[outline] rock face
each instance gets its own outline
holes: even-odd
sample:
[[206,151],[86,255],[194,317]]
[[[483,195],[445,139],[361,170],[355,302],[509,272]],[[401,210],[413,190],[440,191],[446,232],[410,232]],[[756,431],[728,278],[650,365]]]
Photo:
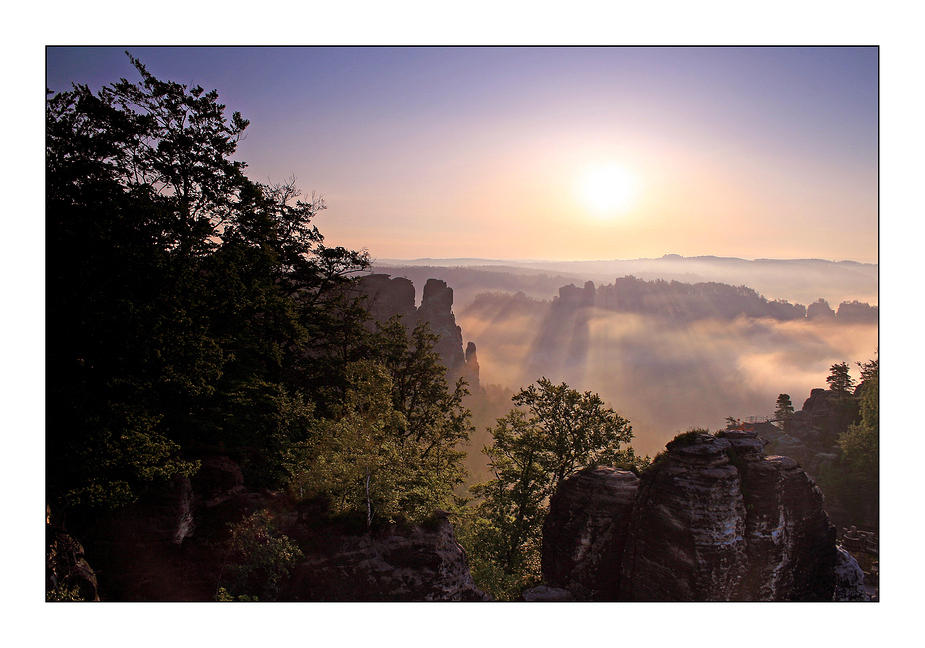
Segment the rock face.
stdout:
[[626,531],[632,511],[639,480],[632,472],[607,467],[588,468],[565,480],[551,499],[550,509],[543,526],[542,570],[547,583],[568,590],[581,600],[617,600],[619,585],[619,567],[626,539]]
[[[836,530],[823,509],[823,494],[794,459],[780,456],[765,457],[761,448],[765,442],[754,433],[729,431],[721,433],[731,443],[741,480],[741,490],[746,508],[745,531],[748,558],[747,571],[738,597],[744,600],[779,600],[798,601],[831,600],[834,584]],[[756,441],[761,444],[756,450]]]
[[96,573],[87,562],[83,545],[61,529],[52,527],[49,514],[46,526],[47,557],[46,562],[46,591],[57,590],[76,591],[83,601],[100,601]]
[[731,446],[727,440],[703,435],[691,443],[669,445],[667,456],[642,475],[630,523],[629,533],[621,567],[620,599],[634,601],[719,601],[736,600],[747,562],[745,535],[745,508],[737,469],[729,463],[728,451]]
[[[202,468],[193,479],[177,476],[145,493],[141,501],[106,514],[95,520],[87,539],[87,561],[82,546],[59,529],[48,528],[49,559],[47,588],[80,585],[84,598],[118,601],[201,601],[213,598],[223,559],[218,549],[227,537],[227,525],[260,510],[271,511],[281,533],[298,542],[307,558],[292,573],[279,600],[306,601],[476,601],[491,600],[473,582],[464,549],[459,545],[447,514],[439,511],[428,525],[391,524],[365,535],[326,516],[325,506],[312,502],[296,507],[285,493],[246,491],[241,483],[241,468],[225,455],[200,458]],[[100,574],[99,587],[90,565]]]
[[452,527],[445,514],[438,513],[434,527],[390,525],[371,535],[353,536],[347,535],[327,539],[296,568],[290,581],[280,600],[297,601],[358,601],[375,602],[398,601],[487,601],[491,598],[476,587],[470,573],[465,552],[456,540]]
[[385,322],[395,315],[400,315],[406,324],[414,322],[417,311],[415,304],[415,289],[413,284],[409,279],[399,277],[392,279],[388,274],[373,274],[361,278],[361,288],[369,297],[366,304],[370,311],[373,321]]
[[835,590],[834,601],[870,601],[871,597],[864,588],[865,574],[857,561],[844,549],[838,547],[835,575]]
[[455,317],[452,311],[453,297],[453,291],[444,281],[435,279],[428,279],[424,287],[421,305],[417,313],[417,321],[428,321],[433,332],[441,337],[435,347],[435,351],[439,354],[444,365],[451,370],[461,367],[465,361],[463,349],[461,328],[456,324]]
[[[470,371],[463,348],[462,332],[452,311],[453,291],[443,280],[429,279],[425,284],[420,308],[415,308],[415,289],[413,283],[405,278],[391,278],[386,274],[373,274],[362,278],[360,282],[360,289],[368,296],[367,303],[373,322],[384,322],[396,315],[400,315],[406,327],[412,328],[420,321],[429,321],[431,330],[439,336],[435,349],[450,374],[457,376]],[[475,377],[477,381],[477,360],[475,366]]]
[[837,553],[834,528],[823,509],[821,492],[793,459],[764,455],[765,440],[752,431],[728,431],[717,434],[689,434],[668,444],[666,453],[636,481],[633,475],[611,469],[587,470],[565,481],[550,503],[550,512],[544,527],[543,573],[547,583],[567,589],[582,600],[663,601],[831,601],[835,592]]
[[838,434],[847,429],[848,425],[857,421],[859,414],[859,407],[856,401],[849,399],[841,399],[834,391],[819,388],[811,390],[810,396],[805,401],[800,411],[794,413],[791,423],[791,434],[804,441],[807,445],[817,448],[828,448],[833,445]]
[[469,388],[473,390],[478,388],[480,384],[479,379],[479,364],[477,356],[475,343],[470,341],[467,345],[465,353],[465,365],[463,375],[469,386]]

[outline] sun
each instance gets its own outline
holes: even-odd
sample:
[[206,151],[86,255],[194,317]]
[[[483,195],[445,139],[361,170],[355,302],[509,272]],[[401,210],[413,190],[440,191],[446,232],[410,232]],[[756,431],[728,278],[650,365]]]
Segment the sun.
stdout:
[[625,212],[636,200],[639,182],[635,174],[625,167],[617,164],[609,164],[589,168],[583,173],[579,182],[579,192],[582,200],[594,215],[603,218],[607,218]]

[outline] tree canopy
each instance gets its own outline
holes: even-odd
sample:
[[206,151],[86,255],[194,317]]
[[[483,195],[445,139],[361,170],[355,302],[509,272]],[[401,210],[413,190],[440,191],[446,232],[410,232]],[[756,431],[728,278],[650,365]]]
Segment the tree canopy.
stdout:
[[86,85],[48,96],[46,115],[48,249],[53,262],[49,276],[47,483],[49,503],[56,511],[120,506],[135,501],[151,482],[198,470],[197,456],[228,454],[241,464],[247,486],[286,488],[299,499],[325,497],[335,513],[365,514],[367,520],[422,519],[457,503],[453,490],[465,482],[464,451],[470,429],[464,382],[450,386],[434,347],[438,339],[423,321],[410,330],[397,319],[374,328],[355,278],[370,265],[366,252],[327,246],[313,219],[326,205],[316,193],[304,198],[293,177],[281,183],[258,184],[245,177],[245,164],[232,158],[248,123],[238,112],[228,116],[215,91],[158,80],[130,55],[140,81],[121,80],[93,94]]

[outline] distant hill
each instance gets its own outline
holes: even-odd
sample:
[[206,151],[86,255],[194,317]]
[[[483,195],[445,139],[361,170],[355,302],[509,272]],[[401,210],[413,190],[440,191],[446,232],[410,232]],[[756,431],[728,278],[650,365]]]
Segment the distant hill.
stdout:
[[617,278],[629,275],[648,280],[660,279],[681,281],[686,283],[719,282],[735,286],[746,285],[771,300],[786,300],[807,305],[821,298],[833,304],[853,300],[879,305],[879,265],[846,261],[832,261],[817,259],[748,259],[710,256],[687,257],[669,254],[660,258],[624,260],[569,261],[517,260],[494,260],[469,258],[400,260],[379,258],[374,265],[376,271],[407,277],[415,282],[434,277],[447,281],[457,291],[456,304],[464,307],[479,293],[487,291],[522,292],[531,297],[545,300],[555,296],[562,285],[573,282],[580,285],[589,280],[599,284],[611,283]]

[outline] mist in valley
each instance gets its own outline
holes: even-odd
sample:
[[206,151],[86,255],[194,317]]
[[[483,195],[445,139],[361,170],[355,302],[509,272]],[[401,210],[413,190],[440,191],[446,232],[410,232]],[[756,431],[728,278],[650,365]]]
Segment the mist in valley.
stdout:
[[[847,361],[858,378],[856,363],[874,358],[878,344],[878,309],[862,307],[863,317],[852,317],[848,305],[832,303],[828,317],[805,317],[805,306],[771,301],[749,289],[710,285],[713,290],[730,295],[676,294],[697,291],[691,285],[626,279],[605,286],[564,286],[556,297],[541,300],[523,293],[485,292],[465,304],[457,301],[454,310],[465,341],[477,344],[481,385],[490,391],[473,418],[477,427],[470,452],[470,470],[484,475],[479,449],[491,440],[486,428],[511,408],[510,394],[544,376],[556,383],[565,382],[577,390],[595,392],[633,425],[635,437],[632,444],[637,454],[655,456],[676,433],[695,427],[722,429],[727,417],[772,416],[778,394],[787,393],[798,411],[813,389],[825,388],[831,365]],[[636,296],[635,308],[626,294],[641,287],[648,291]],[[735,314],[738,307],[752,314]]]

